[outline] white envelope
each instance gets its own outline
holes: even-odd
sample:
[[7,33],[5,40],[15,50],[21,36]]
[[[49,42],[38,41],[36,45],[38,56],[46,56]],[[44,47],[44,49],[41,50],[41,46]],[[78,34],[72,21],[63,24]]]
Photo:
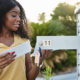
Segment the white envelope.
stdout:
[[15,53],[16,57],[15,58],[22,56],[23,55],[31,52],[31,47],[29,39],[28,41],[21,44],[17,46],[4,51],[0,54],[0,55],[3,54],[8,53],[6,52],[11,52],[15,51]]

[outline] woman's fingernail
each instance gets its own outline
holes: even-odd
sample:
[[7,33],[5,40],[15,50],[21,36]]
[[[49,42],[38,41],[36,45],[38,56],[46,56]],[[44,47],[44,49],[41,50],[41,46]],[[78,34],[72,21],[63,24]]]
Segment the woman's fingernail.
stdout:
[[8,55],[10,55],[10,52],[8,52]]
[[16,52],[14,51],[11,53],[14,54]]
[[12,56],[15,57],[16,57],[16,55]]

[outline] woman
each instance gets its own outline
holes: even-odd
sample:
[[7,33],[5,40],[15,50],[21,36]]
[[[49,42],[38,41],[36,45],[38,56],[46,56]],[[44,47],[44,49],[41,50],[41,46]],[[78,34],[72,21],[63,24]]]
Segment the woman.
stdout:
[[[29,39],[27,31],[26,32],[25,29],[26,27],[26,31],[28,26],[27,23],[27,21],[25,16],[24,11],[21,5],[15,0],[0,0],[0,53],[3,51],[5,51],[5,50],[16,46],[28,40]],[[16,54],[15,56],[15,51],[13,52],[9,52],[4,54],[0,54],[0,75],[0,80],[34,80],[38,74],[39,72],[39,67],[36,66],[36,64],[33,66],[30,56],[30,54],[29,53],[20,57],[16,59],[15,60]],[[50,56],[44,52],[46,51],[41,52],[43,53],[43,56],[45,59],[48,56]],[[40,64],[43,60],[43,58],[42,59],[40,62]]]

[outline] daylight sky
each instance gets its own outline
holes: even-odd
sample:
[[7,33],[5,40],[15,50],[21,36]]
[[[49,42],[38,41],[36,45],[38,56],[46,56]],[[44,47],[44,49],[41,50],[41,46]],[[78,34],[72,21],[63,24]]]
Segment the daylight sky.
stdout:
[[24,9],[26,14],[26,16],[30,22],[33,21],[34,22],[38,22],[38,14],[43,13],[41,12],[45,12],[46,16],[46,20],[48,20],[52,17],[50,17],[50,12],[51,14],[54,8],[55,10],[55,7],[59,4],[57,3],[66,2],[72,5],[73,5],[77,2],[80,2],[80,0],[17,0],[20,2]]

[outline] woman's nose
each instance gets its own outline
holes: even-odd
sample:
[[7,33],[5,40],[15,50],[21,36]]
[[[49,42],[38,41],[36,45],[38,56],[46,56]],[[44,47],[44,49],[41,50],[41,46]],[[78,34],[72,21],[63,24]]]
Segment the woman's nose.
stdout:
[[20,16],[17,16],[17,21],[20,22],[21,20]]

